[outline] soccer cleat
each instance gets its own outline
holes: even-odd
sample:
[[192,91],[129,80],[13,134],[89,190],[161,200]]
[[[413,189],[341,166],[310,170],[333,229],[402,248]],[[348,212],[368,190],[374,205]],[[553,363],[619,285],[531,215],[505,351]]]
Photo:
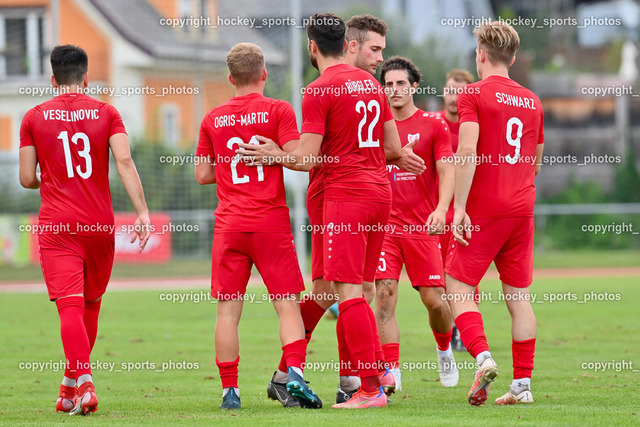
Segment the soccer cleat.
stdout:
[[460,333],[457,327],[454,325],[453,327],[453,331],[451,341],[451,347],[453,351],[467,352],[465,351],[467,351],[461,339]]
[[392,368],[394,369],[390,369],[395,381],[395,391],[400,391],[402,390],[401,385],[401,372],[399,368]]
[[78,414],[82,415],[86,415],[97,411],[98,407],[98,400],[95,391],[94,384],[91,382],[86,382],[78,387],[78,392],[74,400],[74,408],[69,413],[69,415],[74,415]]
[[478,370],[476,371],[474,381],[468,394],[468,400],[471,405],[478,406],[484,404],[488,397],[488,393],[491,382],[494,381],[498,374],[498,367],[491,357],[487,357],[480,366]]
[[395,393],[396,389],[396,385],[395,378],[392,372],[387,368],[384,373],[380,373],[378,374],[380,385],[387,396],[389,396],[394,393]]
[[290,367],[288,368],[288,377],[286,387],[287,391],[297,400],[302,408],[317,409],[322,407],[322,402],[319,397],[315,394],[307,384],[305,380]]
[[445,387],[455,387],[458,383],[459,375],[456,363],[452,353],[451,352],[451,356],[444,356],[438,355],[438,361],[439,371],[438,369],[441,384]]
[[77,394],[77,387],[73,387],[62,385],[60,387],[59,396],[56,402],[56,412],[67,412],[71,411],[74,407],[74,400]]
[[325,316],[330,319],[337,319],[339,314],[338,303],[335,303],[329,307],[326,312]]
[[240,397],[236,394],[235,390],[232,386],[227,393],[223,398],[222,404],[220,405],[220,409],[228,409],[226,410],[241,409],[241,404]]
[[296,400],[294,396],[289,393],[286,386],[286,383],[279,383],[274,381],[276,373],[275,371],[274,374],[268,385],[267,390],[267,396],[271,399],[277,401],[281,403],[283,407],[300,407],[300,403]]
[[387,407],[387,398],[381,385],[378,391],[367,393],[359,389],[347,402],[333,404],[331,408],[338,409],[362,409],[382,407]]
[[358,389],[344,391],[341,387],[339,387],[336,396],[336,403],[338,404],[343,403],[349,400],[358,390]]
[[533,399],[531,391],[528,389],[522,389],[517,395],[512,388],[507,393],[500,397],[495,400],[495,404],[500,405],[506,405],[526,403],[533,403]]

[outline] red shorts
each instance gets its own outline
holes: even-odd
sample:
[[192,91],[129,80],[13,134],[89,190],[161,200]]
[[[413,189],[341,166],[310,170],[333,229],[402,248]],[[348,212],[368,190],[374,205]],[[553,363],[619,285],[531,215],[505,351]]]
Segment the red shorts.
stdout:
[[229,232],[214,234],[212,248],[212,268],[211,291],[213,297],[220,300],[231,300],[243,298],[251,274],[251,270],[254,263],[262,278],[272,299],[281,299],[302,292],[305,288],[299,266],[292,234],[288,232]]
[[447,254],[445,272],[454,278],[470,286],[477,286],[486,272],[492,261],[494,261],[502,282],[513,287],[526,288],[532,284],[534,228],[534,217],[520,217],[518,218],[483,218],[471,220],[473,226],[479,230],[473,232],[467,248],[454,240]]
[[48,291],[50,300],[76,294],[82,294],[86,300],[95,300],[101,297],[106,290],[111,274],[114,257],[114,236],[104,236],[98,237],[73,234],[42,234],[38,236],[40,259],[44,278]]
[[351,201],[324,200],[324,224],[327,226],[323,241],[324,257],[324,280],[356,284],[361,284],[365,281],[374,283],[376,270],[379,260],[392,203],[383,203],[357,200]]
[[385,238],[376,275],[376,280],[389,279],[399,280],[404,262],[411,283],[414,288],[423,287],[444,287],[444,273],[440,251],[438,236],[421,239],[401,238],[388,235]]
[[323,277],[323,232],[322,234],[323,216],[324,192],[320,192],[313,197],[307,199],[307,211],[312,231],[311,236],[311,266],[312,280],[318,279]]
[[440,246],[441,258],[443,262],[443,266],[445,265],[447,254],[452,245],[451,240],[454,237],[448,227],[444,233],[438,235],[439,243],[440,241]]

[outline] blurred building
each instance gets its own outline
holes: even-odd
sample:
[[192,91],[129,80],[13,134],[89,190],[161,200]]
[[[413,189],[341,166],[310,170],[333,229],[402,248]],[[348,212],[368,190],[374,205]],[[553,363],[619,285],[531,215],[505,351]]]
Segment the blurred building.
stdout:
[[[257,32],[240,21],[219,22],[217,16],[235,16],[215,0],[0,0],[0,156],[16,156],[19,143],[19,128],[22,117],[28,109],[52,97],[48,55],[54,45],[67,43],[79,45],[87,51],[89,58],[90,95],[114,105],[120,112],[130,135],[175,146],[193,146],[197,138],[199,124],[206,111],[233,96],[232,87],[227,80],[226,53],[231,46],[240,41],[252,41],[262,46],[269,64],[280,64],[284,62],[283,54]],[[167,19],[183,18],[172,25]]]

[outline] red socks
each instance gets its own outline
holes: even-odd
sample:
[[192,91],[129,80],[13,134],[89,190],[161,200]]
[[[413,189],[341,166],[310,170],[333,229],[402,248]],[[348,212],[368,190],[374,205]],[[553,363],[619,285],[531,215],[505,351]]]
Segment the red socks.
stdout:
[[61,336],[65,355],[68,365],[67,371],[65,371],[65,377],[68,373],[69,378],[77,379],[80,375],[91,374],[90,363],[90,345],[86,330],[83,321],[85,302],[83,297],[79,296],[71,296],[57,299],[55,302],[59,312]]
[[471,311],[460,314],[454,321],[460,332],[461,340],[469,352],[474,358],[483,351],[489,351],[489,349],[484,331],[483,322],[480,312]]
[[534,355],[536,338],[527,340],[521,341],[512,340],[512,347],[513,369],[514,367],[513,376],[514,379],[531,378],[531,374],[534,367]]
[[367,309],[369,316],[369,321],[371,325],[374,339],[375,357],[379,373],[383,373],[386,371],[386,367],[385,358],[378,332],[377,326],[377,322],[374,311],[367,302]]
[[[312,333],[322,317],[326,310],[321,307],[317,302],[309,297],[307,293],[300,303],[300,309],[305,331],[305,338],[307,342],[310,340]],[[287,362],[283,353],[278,369],[282,372],[287,372]]]
[[216,364],[218,367],[223,389],[230,387],[238,388],[238,375],[239,355],[236,360],[229,362],[219,362],[216,357]]
[[382,349],[384,354],[384,358],[390,369],[397,369],[399,366],[399,343],[390,343],[382,345]]
[[436,341],[437,347],[439,351],[445,351],[449,348],[451,341],[453,331],[453,327],[446,333],[440,333],[433,330],[432,331]]
[[98,319],[101,306],[102,299],[96,301],[85,301],[83,322],[85,326],[87,333],[91,351],[93,348],[96,340],[98,328]]
[[302,371],[304,368],[304,363],[306,358],[306,354],[308,341],[305,339],[301,339],[282,346],[283,353],[283,357],[286,361],[286,368],[283,372],[288,372],[288,367],[293,367],[300,368]]
[[361,379],[361,387],[364,392],[375,392],[379,387],[378,372],[375,354],[376,350],[373,328],[369,320],[370,316],[367,310],[371,311],[370,307],[364,298],[355,298],[344,302],[339,305],[340,317],[344,317],[342,318],[346,342]]
[[340,361],[339,372],[339,376],[358,376],[358,372],[355,364],[351,356],[346,340],[343,321],[342,317],[338,316],[336,328],[338,345],[339,363]]

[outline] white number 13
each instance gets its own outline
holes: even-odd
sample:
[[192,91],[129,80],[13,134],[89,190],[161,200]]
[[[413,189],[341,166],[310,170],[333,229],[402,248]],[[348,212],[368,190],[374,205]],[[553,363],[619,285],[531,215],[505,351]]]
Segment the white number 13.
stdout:
[[[90,177],[92,173],[92,160],[90,154],[90,145],[89,138],[85,133],[77,132],[72,137],[70,141],[77,145],[79,140],[81,140],[83,144],[83,150],[78,151],[78,155],[85,159],[85,172],[82,171],[80,165],[76,166],[75,170],[81,178],[86,179]],[[57,138],[62,141],[68,178],[74,178],[74,170],[72,162],[69,139],[67,131],[61,131]]]

